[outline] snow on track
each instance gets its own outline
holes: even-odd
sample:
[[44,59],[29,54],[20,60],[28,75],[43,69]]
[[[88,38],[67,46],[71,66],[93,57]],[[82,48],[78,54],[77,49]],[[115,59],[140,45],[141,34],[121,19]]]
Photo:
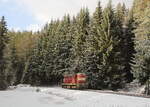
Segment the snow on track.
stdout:
[[[0,107],[150,107],[150,99],[148,98],[143,98],[127,96],[111,94],[102,93],[85,91],[75,90],[63,89],[59,87],[37,87],[21,86],[23,87],[18,87],[15,89],[14,90],[0,91]],[[37,88],[40,91],[38,92],[37,93]]]

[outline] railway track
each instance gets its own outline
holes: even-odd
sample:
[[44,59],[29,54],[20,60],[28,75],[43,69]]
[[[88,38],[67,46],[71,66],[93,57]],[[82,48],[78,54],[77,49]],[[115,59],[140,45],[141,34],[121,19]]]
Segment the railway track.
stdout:
[[122,92],[118,91],[118,92],[113,91],[109,91],[95,90],[88,89],[84,91],[89,91],[101,93],[105,93],[108,94],[106,93],[111,94],[121,95],[130,96],[139,97],[146,98],[150,98],[150,95],[138,94],[131,93],[127,92]]

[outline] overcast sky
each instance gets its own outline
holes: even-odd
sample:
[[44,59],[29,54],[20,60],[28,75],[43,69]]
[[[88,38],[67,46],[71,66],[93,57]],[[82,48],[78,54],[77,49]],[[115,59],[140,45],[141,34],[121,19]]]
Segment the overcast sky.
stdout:
[[[36,31],[38,29],[47,22],[51,20],[52,19],[62,18],[64,15],[65,14],[70,13],[68,14],[74,15],[83,7],[88,7],[91,13],[94,11],[97,4],[98,0],[0,0],[0,16],[5,16],[9,29],[22,30],[32,30]],[[132,4],[133,0],[112,0],[114,7],[118,2],[122,3],[124,2],[128,8],[132,6]],[[105,7],[107,3],[110,0],[100,0],[103,7]]]

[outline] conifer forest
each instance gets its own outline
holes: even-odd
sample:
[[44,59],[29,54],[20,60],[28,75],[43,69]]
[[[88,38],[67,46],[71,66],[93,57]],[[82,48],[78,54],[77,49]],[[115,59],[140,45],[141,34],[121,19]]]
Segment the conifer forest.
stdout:
[[90,13],[88,7],[81,9],[76,15],[72,16],[68,14],[65,14],[62,19],[52,20],[44,26],[41,30],[37,32],[23,31],[16,31],[8,30],[7,25],[7,21],[4,16],[1,17],[0,24],[0,90],[4,90],[13,85],[24,84],[29,84],[35,86],[42,86],[57,85],[61,84],[63,77],[64,72],[74,73],[79,72],[85,73],[87,75],[88,87],[90,89],[96,89],[103,90],[101,89],[115,90],[119,89],[124,88],[125,84],[129,83],[135,80],[141,85],[149,83],[150,79],[150,0],[134,0],[133,4],[131,8],[127,8],[124,4],[119,3],[115,8],[110,1],[108,3],[106,7],[102,9],[101,2],[98,2],[94,12],[95,13]]

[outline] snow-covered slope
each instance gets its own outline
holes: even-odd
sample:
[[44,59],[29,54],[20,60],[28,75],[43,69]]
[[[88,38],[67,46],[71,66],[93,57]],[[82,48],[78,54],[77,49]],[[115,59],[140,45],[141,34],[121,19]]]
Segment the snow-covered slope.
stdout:
[[150,107],[150,99],[146,98],[133,97],[120,95],[110,94],[101,93],[85,91],[73,90],[63,89],[59,87],[38,87],[20,86],[13,90],[1,91],[0,92],[0,107]]

